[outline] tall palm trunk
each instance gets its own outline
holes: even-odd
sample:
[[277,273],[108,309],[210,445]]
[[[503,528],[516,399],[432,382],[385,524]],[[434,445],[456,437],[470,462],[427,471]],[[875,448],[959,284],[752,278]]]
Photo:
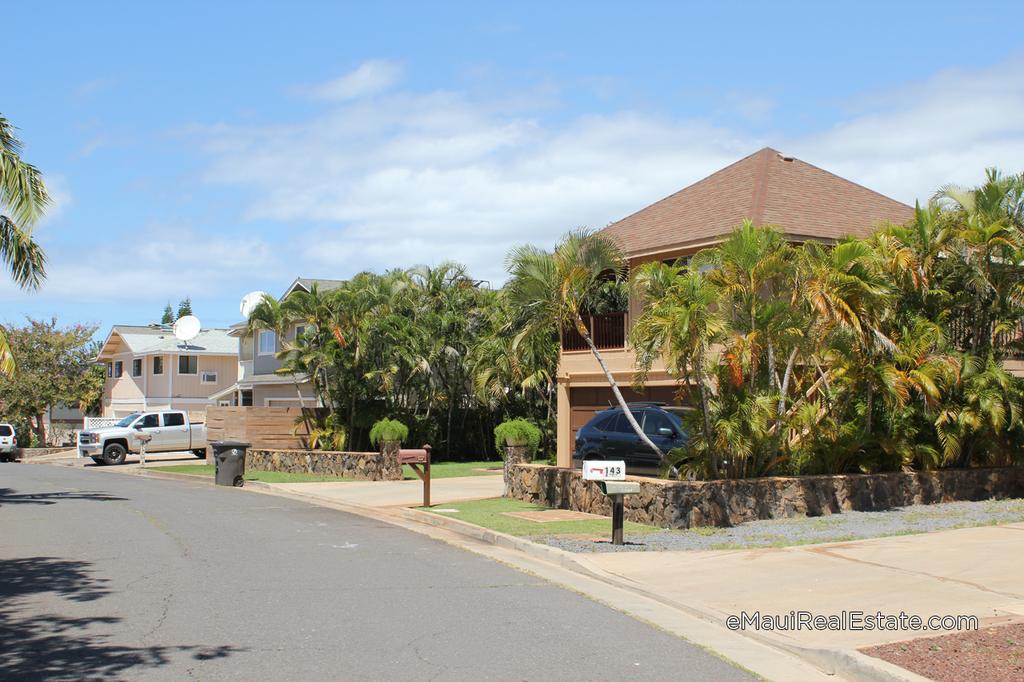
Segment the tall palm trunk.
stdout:
[[605,375],[615,397],[628,421],[640,439],[663,460],[666,456],[643,431],[630,410],[619,389],[617,383],[605,363],[602,356],[593,341],[581,317],[577,314],[576,323],[576,328],[581,337],[585,340]]
[[713,470],[717,473],[719,470],[718,456],[714,446],[714,437],[711,422],[710,408],[707,394],[704,370],[705,354],[702,348],[698,353],[694,369],[694,373],[698,384],[698,390],[701,406],[705,437],[707,444]]

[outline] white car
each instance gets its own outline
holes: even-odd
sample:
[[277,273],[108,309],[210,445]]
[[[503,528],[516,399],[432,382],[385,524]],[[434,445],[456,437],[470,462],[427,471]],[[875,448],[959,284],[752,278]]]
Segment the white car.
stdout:
[[0,423],[0,458],[5,459],[12,459],[18,449],[15,429],[12,425],[4,423]]
[[78,457],[90,457],[98,464],[123,464],[128,453],[139,454],[144,436],[150,437],[145,447],[148,454],[162,452],[190,451],[199,458],[205,458],[207,454],[207,433],[205,424],[190,422],[188,414],[182,411],[166,411],[129,414],[114,426],[93,429],[81,432],[78,439]]

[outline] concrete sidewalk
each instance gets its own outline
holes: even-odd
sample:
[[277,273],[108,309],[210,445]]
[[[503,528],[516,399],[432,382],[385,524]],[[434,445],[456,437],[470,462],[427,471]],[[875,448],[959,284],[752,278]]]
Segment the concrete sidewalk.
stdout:
[[[328,501],[378,508],[418,506],[422,504],[422,483],[419,479],[398,481],[364,481],[342,482],[279,483],[269,484],[275,488],[290,492],[319,498]],[[500,497],[504,489],[503,477],[499,475],[484,475],[464,477],[436,478],[431,480],[431,504],[435,506],[460,501]]]
[[[824,545],[771,549],[683,552],[644,552],[578,555],[579,564],[612,575],[650,593],[693,609],[725,624],[727,616],[756,612],[779,616],[802,610],[826,616],[848,611],[927,616],[975,615],[982,625],[1024,619],[1024,524],[1008,524]],[[787,646],[851,650],[870,645],[941,633],[905,631],[838,631],[762,632],[756,634]]]

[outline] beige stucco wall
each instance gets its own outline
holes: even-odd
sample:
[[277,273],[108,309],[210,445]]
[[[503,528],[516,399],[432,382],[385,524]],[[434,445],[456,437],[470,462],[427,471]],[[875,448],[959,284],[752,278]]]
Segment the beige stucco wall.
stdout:
[[[204,412],[210,395],[232,386],[237,381],[238,361],[237,356],[198,355],[198,372],[194,375],[182,375],[178,373],[178,354],[163,355],[163,374],[154,374],[154,356],[139,356],[143,361],[143,374],[138,377],[131,376],[133,355],[120,353],[109,358],[111,362],[119,360],[124,363],[124,374],[118,379],[108,377],[104,385],[103,402],[103,416],[112,416],[145,409],[174,409]],[[202,371],[217,371],[217,381],[212,383],[202,383]]]

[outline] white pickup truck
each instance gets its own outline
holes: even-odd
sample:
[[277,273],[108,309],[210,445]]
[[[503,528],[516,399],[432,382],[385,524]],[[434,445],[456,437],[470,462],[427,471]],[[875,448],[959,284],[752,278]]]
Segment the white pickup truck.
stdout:
[[129,453],[139,454],[141,447],[142,436],[151,436],[146,446],[146,454],[162,452],[191,451],[196,457],[205,458],[207,454],[207,431],[204,423],[191,423],[188,414],[182,411],[162,411],[129,414],[113,426],[90,429],[80,433],[78,443],[78,457],[90,457],[98,464],[122,464]]

